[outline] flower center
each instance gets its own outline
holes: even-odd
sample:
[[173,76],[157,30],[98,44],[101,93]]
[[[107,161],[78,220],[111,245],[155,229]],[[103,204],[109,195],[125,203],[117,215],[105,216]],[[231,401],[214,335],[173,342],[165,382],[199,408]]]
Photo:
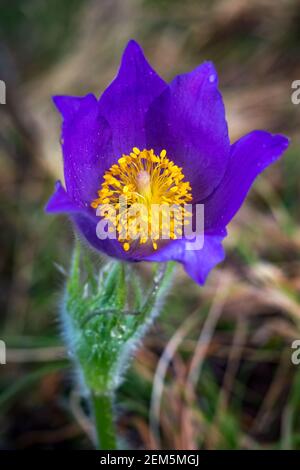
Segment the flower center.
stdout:
[[162,150],[159,156],[154,154],[153,150],[140,150],[135,147],[129,155],[123,155],[104,175],[104,180],[98,193],[98,197],[90,205],[95,209],[101,208],[97,214],[110,221],[112,225],[116,230],[118,239],[123,245],[125,251],[129,250],[133,241],[138,239],[140,244],[151,241],[153,248],[157,250],[157,240],[161,238],[177,239],[182,233],[182,225],[190,223],[185,217],[192,215],[183,207],[192,200],[191,187],[189,182],[184,181],[184,175],[181,168],[176,165],[167,156],[166,150]]

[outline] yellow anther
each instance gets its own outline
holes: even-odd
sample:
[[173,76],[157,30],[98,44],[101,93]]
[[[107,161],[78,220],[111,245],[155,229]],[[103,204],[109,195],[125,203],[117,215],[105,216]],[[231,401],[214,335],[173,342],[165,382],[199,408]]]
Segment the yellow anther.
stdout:
[[122,156],[124,157],[119,158],[118,162],[120,165],[124,165],[126,162],[126,157]]
[[[184,175],[181,168],[168,158],[165,148],[157,155],[151,150],[141,150],[134,146],[129,155],[124,154],[118,159],[118,163],[113,164],[109,170],[104,174],[102,186],[98,192],[98,198],[91,202],[91,208],[96,209],[101,208],[98,214],[109,220],[112,225],[108,231],[117,231],[117,236],[125,251],[129,250],[132,242],[137,239],[140,244],[152,243],[153,250],[158,250],[158,241],[163,234],[165,239],[167,234],[171,240],[181,235],[183,224],[188,225],[189,221],[185,219],[188,212],[182,206],[192,200],[190,183],[184,180]],[[160,216],[158,222],[152,208],[163,204],[167,207],[175,205],[179,207],[179,212],[173,212],[168,226],[164,221]],[[136,204],[140,204],[147,210],[129,211]],[[126,203],[122,202],[121,195]]]

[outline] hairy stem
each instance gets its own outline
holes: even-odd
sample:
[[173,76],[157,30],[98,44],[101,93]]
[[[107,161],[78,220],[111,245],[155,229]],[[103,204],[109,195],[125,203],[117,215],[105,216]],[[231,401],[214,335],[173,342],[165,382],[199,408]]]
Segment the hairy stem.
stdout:
[[92,393],[91,398],[94,415],[95,426],[96,430],[97,442],[97,446],[98,450],[117,450],[117,443],[113,415],[112,394],[98,394]]

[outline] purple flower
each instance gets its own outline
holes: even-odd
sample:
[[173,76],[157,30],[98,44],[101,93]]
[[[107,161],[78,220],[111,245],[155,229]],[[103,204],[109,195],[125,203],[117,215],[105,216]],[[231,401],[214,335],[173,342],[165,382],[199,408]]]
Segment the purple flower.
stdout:
[[[218,89],[217,73],[211,62],[205,62],[193,71],[176,77],[170,84],[166,84],[148,64],[138,44],[131,40],[124,53],[118,75],[98,100],[92,94],[82,97],[56,96],[53,101],[63,117],[62,140],[66,189],[58,182],[45,210],[52,213],[67,213],[85,239],[96,249],[118,259],[129,261],[160,261],[175,260],[183,264],[188,274],[201,285],[212,268],[224,258],[222,241],[226,235],[226,227],[241,205],[254,179],[270,164],[277,160],[288,147],[288,141],[286,137],[255,130],[230,145],[222,97]],[[187,239],[176,236],[177,227],[173,226],[172,239],[164,242],[154,237],[150,240],[138,234],[138,240],[122,237],[119,218],[115,223],[118,228],[118,239],[98,239],[96,227],[100,219],[96,212],[96,208],[106,203],[117,205],[117,196],[128,195],[129,204],[144,200],[146,205],[152,203],[182,203],[204,204],[205,217],[204,234],[204,244],[202,250],[187,250]]]

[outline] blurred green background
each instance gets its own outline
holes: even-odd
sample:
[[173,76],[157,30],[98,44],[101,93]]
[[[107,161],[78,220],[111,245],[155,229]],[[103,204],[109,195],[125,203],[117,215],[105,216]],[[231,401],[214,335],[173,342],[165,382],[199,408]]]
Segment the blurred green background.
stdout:
[[300,449],[300,367],[291,363],[291,343],[300,337],[300,247],[299,212],[300,141],[299,137],[300,107],[291,103],[291,82],[300,78],[300,3],[296,0],[203,0],[26,0],[2,0],[0,6],[0,77],[7,85],[7,103],[0,106],[0,158],[1,248],[0,337],[7,343],[7,365],[0,365],[0,449],[93,449],[88,411],[74,383],[72,369],[62,341],[57,313],[74,239],[71,227],[65,219],[46,216],[42,209],[52,191],[54,180],[63,175],[59,142],[60,119],[51,102],[52,94],[100,94],[116,73],[122,49],[130,38],[138,39],[154,68],[167,80],[207,59],[213,60],[218,70],[232,141],[255,128],[284,133],[292,138],[292,145],[283,159],[259,178],[245,204],[230,228],[226,244],[228,257],[210,276],[205,288],[197,287],[179,268],[175,286],[161,318],[153,327],[139,351],[118,395],[118,428],[123,440],[130,448],[166,449]]

